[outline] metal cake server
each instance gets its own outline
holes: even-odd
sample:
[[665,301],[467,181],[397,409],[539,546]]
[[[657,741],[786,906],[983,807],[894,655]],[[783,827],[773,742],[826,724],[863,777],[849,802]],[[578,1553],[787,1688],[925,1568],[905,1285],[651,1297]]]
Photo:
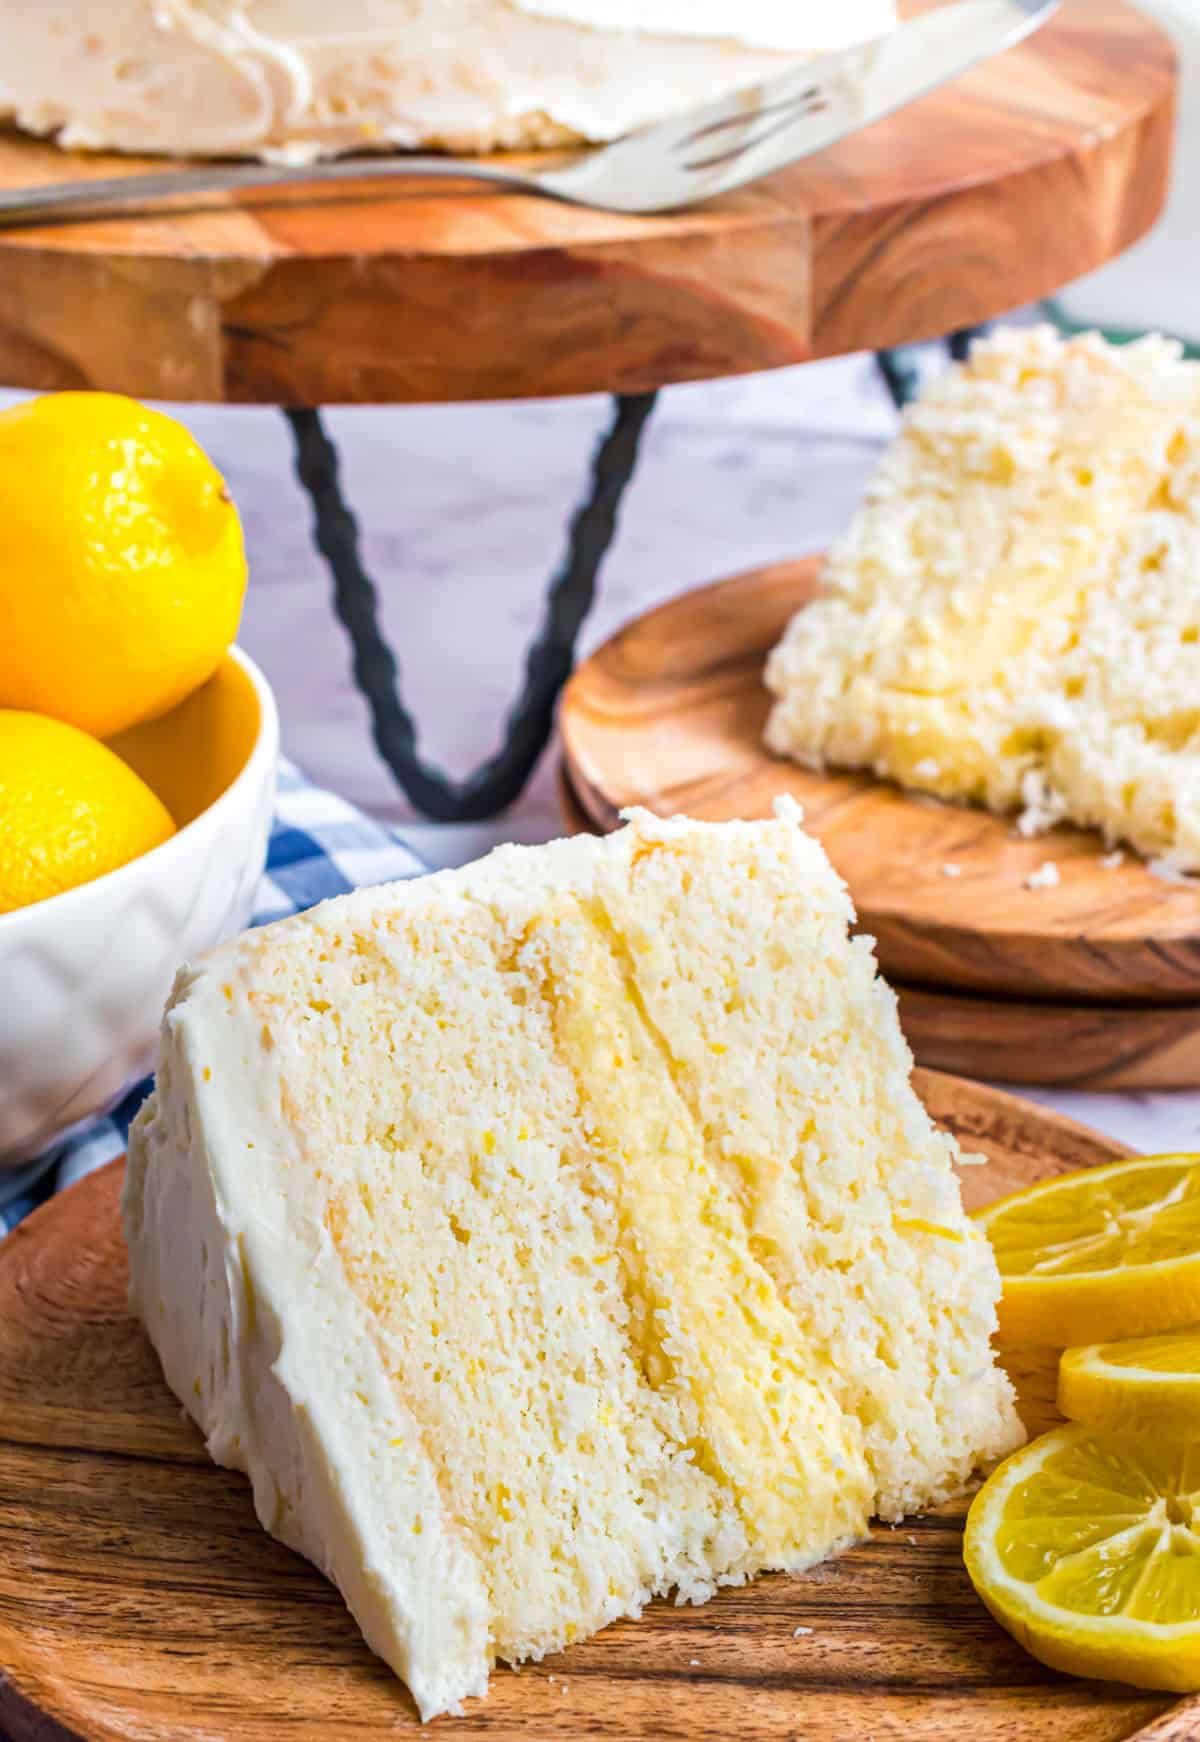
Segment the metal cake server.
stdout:
[[685,208],[755,181],[872,124],[1030,35],[1053,14],[1061,0],[956,0],[903,23],[887,35],[853,49],[809,61],[775,79],[745,88],[708,105],[634,131],[606,146],[519,167],[501,158],[458,158],[397,153],[319,161],[311,164],[215,163],[100,180],[48,184],[0,193],[0,225],[148,204],[173,196],[252,188],[413,177],[480,181],[587,207],[633,215]]

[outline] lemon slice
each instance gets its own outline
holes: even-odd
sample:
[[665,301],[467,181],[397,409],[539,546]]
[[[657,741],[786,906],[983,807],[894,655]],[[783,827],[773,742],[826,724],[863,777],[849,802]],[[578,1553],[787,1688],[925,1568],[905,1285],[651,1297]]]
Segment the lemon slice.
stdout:
[[995,1618],[1038,1660],[1067,1673],[1174,1691],[1200,1690],[1200,1442],[1114,1435],[1069,1423],[1014,1453],[986,1482],[970,1507],[963,1553],[972,1583]]
[[998,1315],[1003,1339],[1066,1346],[1145,1335],[1200,1323],[1200,1155],[1169,1155],[1123,1161],[1058,1177],[1001,1200],[976,1214],[994,1249],[1004,1286]]
[[1188,1433],[1200,1433],[1200,1328],[1192,1327],[1184,1331],[1072,1348],[1063,1353],[1058,1376],[1058,1408],[1069,1418],[1095,1426]]

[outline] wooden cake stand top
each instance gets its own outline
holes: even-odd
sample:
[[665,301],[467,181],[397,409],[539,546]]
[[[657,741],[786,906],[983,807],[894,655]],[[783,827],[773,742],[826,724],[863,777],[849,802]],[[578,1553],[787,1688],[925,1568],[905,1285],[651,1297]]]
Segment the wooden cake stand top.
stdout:
[[[1058,16],[1026,44],[831,150],[738,194],[682,214],[636,219],[575,210],[524,196],[416,180],[193,199],[155,212],[0,231],[0,381],[31,388],[97,387],[171,400],[289,403],[459,401],[604,390],[630,392],[939,336],[1041,297],[1128,246],[1152,224],[1165,196],[1172,132],[1175,57],[1167,37],[1123,0],[1067,0]],[[73,154],[10,133],[0,136],[0,188],[139,170],[144,161]]]

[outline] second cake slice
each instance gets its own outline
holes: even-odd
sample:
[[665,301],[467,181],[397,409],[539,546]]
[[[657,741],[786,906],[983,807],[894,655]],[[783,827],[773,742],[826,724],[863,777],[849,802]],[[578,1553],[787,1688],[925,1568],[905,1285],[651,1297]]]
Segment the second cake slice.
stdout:
[[935,795],[1021,812],[1028,833],[1064,818],[1183,868],[1200,869],[1200,363],[1182,359],[1179,344],[1152,336],[1119,348],[1092,334],[1064,340],[1046,327],[1002,330],[975,344],[969,361],[937,379],[909,411],[848,534],[832,552],[823,575],[827,594],[798,613],[767,664],[766,683],[777,698],[766,729],[767,746],[810,767],[858,767]]

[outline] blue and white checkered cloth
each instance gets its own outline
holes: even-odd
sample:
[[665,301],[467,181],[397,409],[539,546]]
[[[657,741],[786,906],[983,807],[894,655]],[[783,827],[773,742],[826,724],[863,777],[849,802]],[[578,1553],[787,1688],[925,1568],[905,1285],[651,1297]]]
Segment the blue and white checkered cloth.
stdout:
[[[267,868],[257,891],[251,923],[257,926],[302,911],[318,902],[362,886],[418,875],[426,869],[422,862],[392,834],[345,801],[307,781],[295,766],[283,761],[280,766],[276,812],[269,843]],[[136,1084],[107,1116],[83,1121],[42,1156],[10,1173],[0,1172],[0,1238],[49,1195],[74,1183],[124,1152],[129,1125],[151,1086],[149,1077]]]

